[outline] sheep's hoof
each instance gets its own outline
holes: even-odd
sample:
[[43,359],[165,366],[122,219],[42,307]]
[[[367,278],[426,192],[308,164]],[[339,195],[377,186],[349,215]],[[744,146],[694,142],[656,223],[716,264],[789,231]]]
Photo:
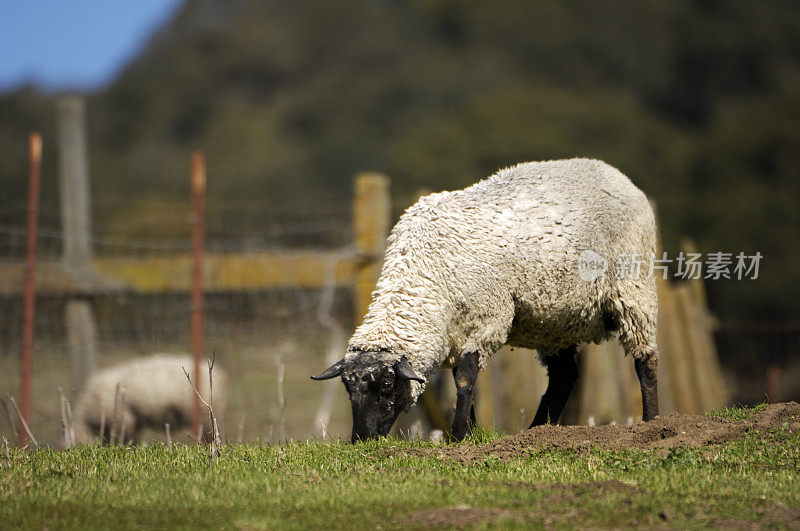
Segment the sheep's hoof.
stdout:
[[449,438],[452,442],[460,442],[464,440],[469,432],[470,432],[471,426],[467,425],[454,425],[451,430]]

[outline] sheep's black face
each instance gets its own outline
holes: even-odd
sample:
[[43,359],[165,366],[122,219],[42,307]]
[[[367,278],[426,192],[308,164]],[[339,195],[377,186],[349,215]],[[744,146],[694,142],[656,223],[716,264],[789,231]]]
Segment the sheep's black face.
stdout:
[[314,379],[320,380],[340,376],[349,394],[352,408],[353,418],[352,441],[381,437],[387,435],[400,412],[411,405],[411,380],[424,382],[423,378],[417,375],[410,366],[405,358],[394,362],[387,360],[385,353],[366,352],[348,362],[342,360]]

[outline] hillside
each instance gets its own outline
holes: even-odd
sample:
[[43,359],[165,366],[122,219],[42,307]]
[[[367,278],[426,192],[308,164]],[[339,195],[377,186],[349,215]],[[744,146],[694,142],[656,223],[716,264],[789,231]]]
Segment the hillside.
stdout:
[[[800,195],[800,10],[793,2],[577,2],[559,5],[544,1],[479,3],[456,0],[259,2],[255,1],[189,0],[110,86],[89,96],[91,159],[97,231],[141,237],[135,219],[186,202],[188,155],[197,146],[206,150],[209,162],[209,203],[217,209],[246,209],[253,216],[291,206],[308,211],[348,205],[353,172],[376,169],[391,175],[397,212],[423,187],[432,190],[461,187],[514,162],[581,155],[601,158],[619,167],[657,201],[666,249],[675,250],[682,235],[692,236],[704,251],[760,252],[766,257],[758,283],[716,282],[709,288],[715,310],[726,319],[787,319],[797,315],[795,301],[800,291],[800,252],[792,245],[800,226],[796,200]],[[29,129],[41,129],[52,146],[54,129],[51,97],[31,87],[0,95],[0,180],[5,204],[24,199],[24,139]],[[184,230],[178,222],[162,224],[163,237]],[[45,159],[46,176],[55,177],[52,148]],[[19,211],[3,208],[2,223],[14,223]],[[45,205],[55,208],[55,189],[45,186]]]

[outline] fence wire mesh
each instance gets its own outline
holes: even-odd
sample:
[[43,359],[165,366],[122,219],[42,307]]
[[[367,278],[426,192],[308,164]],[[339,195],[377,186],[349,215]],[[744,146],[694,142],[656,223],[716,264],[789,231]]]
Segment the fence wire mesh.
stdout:
[[[233,254],[245,257],[304,248],[328,260],[317,286],[305,287],[287,271],[279,286],[248,288],[248,278],[226,280],[243,288],[205,293],[205,354],[216,352],[217,364],[230,374],[229,406],[220,423],[227,439],[276,441],[283,438],[303,438],[317,434],[344,435],[349,428],[349,412],[343,393],[331,393],[326,386],[310,381],[309,376],[324,369],[326,360],[344,351],[345,331],[353,327],[352,290],[334,278],[338,261],[354,255],[349,209],[310,212],[286,211],[258,212],[230,207],[226,209],[209,209],[206,251],[209,257]],[[190,296],[188,290],[156,290],[146,293],[129,289],[113,289],[89,296],[97,331],[97,369],[102,369],[133,358],[159,353],[190,353]],[[62,445],[60,388],[73,403],[79,391],[71,385],[70,348],[64,315],[69,295],[37,292],[31,427],[39,441],[55,446]],[[189,238],[133,238],[123,233],[142,233],[145,227],[126,226],[113,233],[97,232],[91,243],[96,259],[111,257],[120,262],[165,261],[189,254]],[[21,293],[6,291],[0,295],[0,396],[19,396],[22,300]],[[44,205],[39,240],[38,263],[59,262],[64,245],[57,212]],[[0,224],[0,262],[10,267],[22,267],[26,233],[22,224]],[[4,220],[24,219],[24,206],[5,200],[0,217]],[[10,439],[14,430],[4,412],[0,417],[0,433]],[[188,210],[169,213],[170,222],[188,223]],[[148,438],[160,438],[162,433],[153,433]]]

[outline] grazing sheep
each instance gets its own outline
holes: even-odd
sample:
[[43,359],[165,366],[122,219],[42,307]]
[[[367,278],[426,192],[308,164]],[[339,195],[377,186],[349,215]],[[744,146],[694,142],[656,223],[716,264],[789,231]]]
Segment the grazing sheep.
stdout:
[[[112,423],[116,417],[118,424],[117,432],[124,432],[125,441],[139,442],[141,428],[146,426],[163,431],[166,422],[176,429],[191,426],[193,418],[195,395],[183,371],[184,367],[193,378],[193,359],[189,356],[158,355],[139,358],[97,371],[90,376],[76,402],[74,417],[76,443],[89,443],[97,441],[103,425],[103,440],[111,441]],[[214,371],[213,404],[215,415],[219,418],[224,412],[227,400],[228,380],[225,371],[215,364]],[[193,382],[204,400],[208,400],[209,390],[208,374],[204,362],[200,382]],[[210,433],[209,419],[204,406],[201,416],[205,433]],[[124,400],[119,400],[116,415],[114,410],[118,383]]]
[[603,341],[616,333],[626,353],[633,356],[642,391],[644,421],[658,415],[656,329],[657,300],[654,276],[644,264],[640,275],[628,277],[616,261],[635,256],[646,260],[656,251],[654,214],[644,194],[618,170],[598,160],[574,159],[518,164],[463,190],[425,196],[403,214],[389,236],[385,261],[366,316],[351,338],[344,358],[313,379],[321,380],[341,376],[350,396],[353,415],[352,440],[386,435],[400,412],[414,405],[430,375],[439,368],[452,368],[457,389],[457,403],[451,436],[461,441],[474,421],[473,390],[479,372],[493,353],[506,344],[537,350],[549,373],[549,384],[531,426],[557,421],[579,374],[575,358],[578,344]]

